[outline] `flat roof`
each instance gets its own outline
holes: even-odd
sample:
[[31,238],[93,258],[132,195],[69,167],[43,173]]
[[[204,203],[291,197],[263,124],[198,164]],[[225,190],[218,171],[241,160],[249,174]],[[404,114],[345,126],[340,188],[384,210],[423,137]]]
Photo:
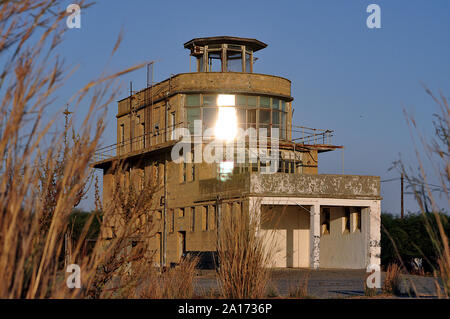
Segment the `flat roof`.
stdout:
[[189,41],[184,44],[184,48],[191,49],[195,46],[203,46],[211,44],[231,44],[244,45],[248,47],[253,51],[257,51],[266,47],[268,45],[256,39],[250,38],[245,38],[226,36],[216,36],[214,37],[195,38]]

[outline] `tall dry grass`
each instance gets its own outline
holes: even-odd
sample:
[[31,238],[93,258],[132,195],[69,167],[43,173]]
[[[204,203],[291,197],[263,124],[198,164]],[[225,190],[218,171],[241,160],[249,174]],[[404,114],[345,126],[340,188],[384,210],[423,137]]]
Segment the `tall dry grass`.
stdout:
[[[21,1],[2,1],[0,8],[0,58],[3,64],[0,76],[0,279],[0,298],[97,297],[108,296],[107,287],[113,285],[114,278],[125,279],[125,275],[149,263],[151,252],[147,250],[148,234],[142,230],[151,226],[150,222],[142,223],[142,210],[151,194],[134,194],[128,190],[117,194],[120,200],[103,208],[103,217],[116,216],[115,220],[126,225],[116,229],[115,235],[108,240],[98,240],[90,256],[82,256],[80,252],[83,240],[89,227],[88,222],[79,241],[74,247],[69,262],[81,265],[83,289],[68,289],[65,282],[65,270],[62,263],[64,235],[67,229],[69,215],[82,197],[92,171],[90,166],[104,129],[105,106],[116,100],[118,91],[116,80],[119,76],[143,66],[139,65],[112,75],[103,74],[98,78],[89,82],[68,101],[76,117],[81,104],[88,111],[69,147],[65,141],[68,131],[75,127],[71,120],[63,131],[58,128],[58,116],[52,116],[49,109],[67,78],[72,72],[65,67],[60,57],[55,53],[66,31],[65,25],[66,13],[57,0],[25,0]],[[121,289],[134,284],[129,278],[125,283],[118,283]],[[103,221],[101,233],[107,233],[111,228]],[[121,41],[120,36],[111,53],[116,51]],[[83,1],[79,5],[84,8],[90,6]]]
[[386,274],[386,275],[382,289],[383,293],[387,294],[400,295],[401,293],[401,268],[399,265],[395,264],[390,264],[387,269]]
[[304,274],[302,279],[292,284],[289,288],[289,297],[296,298],[306,298],[308,295],[308,286],[310,275],[310,273],[305,273],[307,274]]
[[[448,298],[450,295],[450,249],[448,237],[445,232],[443,222],[439,214],[443,207],[439,207],[437,200],[437,191],[446,200],[448,204],[446,208],[450,207],[450,198],[448,188],[448,184],[450,181],[450,163],[449,159],[450,151],[450,107],[447,98],[441,93],[439,97],[435,96],[428,88],[424,87],[426,92],[433,100],[439,109],[434,115],[433,126],[435,133],[433,138],[428,139],[420,133],[416,122],[413,116],[405,113],[411,136],[414,144],[419,170],[407,167],[401,159],[395,164],[405,176],[407,183],[411,189],[422,213],[423,214],[426,228],[438,257],[437,266],[434,270],[434,275],[436,279],[437,292],[438,296]],[[434,222],[430,221],[429,215],[434,216]],[[425,162],[432,168],[426,169]]]
[[266,296],[267,289],[270,279],[270,271],[269,267],[272,261],[272,250],[267,244],[267,239],[258,232],[261,220],[259,211],[254,208],[260,205],[255,205],[250,207],[249,213],[239,209],[222,212],[219,217],[218,244],[218,250],[219,264],[217,270],[217,275],[224,298],[262,298]]
[[194,295],[194,281],[196,269],[198,262],[198,258],[186,258],[181,260],[178,266],[174,268],[170,268],[161,273],[157,272],[154,268],[149,268],[147,272],[146,278],[142,285],[136,289],[136,297],[150,299],[183,299],[192,298]]

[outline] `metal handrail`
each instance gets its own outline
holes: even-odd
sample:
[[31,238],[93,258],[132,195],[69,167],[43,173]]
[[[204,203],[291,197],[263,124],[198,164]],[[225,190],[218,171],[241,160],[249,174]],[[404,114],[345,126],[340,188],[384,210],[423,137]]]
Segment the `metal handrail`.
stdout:
[[[134,137],[125,141],[98,148],[94,155],[94,161],[97,162],[110,159],[118,155],[125,155],[131,152],[139,150],[144,150],[150,147],[172,140],[177,139],[173,136],[168,136],[168,134],[173,134],[176,128],[187,128],[189,125],[184,126],[184,121],[168,127],[151,131],[139,136]],[[294,126],[293,124],[291,132],[293,136],[295,132],[300,134],[302,136],[293,138],[287,142],[295,142],[296,144],[313,145],[331,145],[331,139],[334,135],[334,131],[325,129],[317,129],[301,126]],[[287,128],[286,131],[290,131]],[[196,137],[193,134],[192,137]]]

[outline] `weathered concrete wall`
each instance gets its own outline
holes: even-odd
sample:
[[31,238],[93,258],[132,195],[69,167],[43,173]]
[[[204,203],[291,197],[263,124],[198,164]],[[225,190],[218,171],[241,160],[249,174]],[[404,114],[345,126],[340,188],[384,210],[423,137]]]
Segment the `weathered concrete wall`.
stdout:
[[368,232],[367,225],[368,218],[367,214],[362,214],[361,230],[354,230],[353,225],[349,233],[343,232],[344,215],[344,207],[330,207],[330,230],[329,234],[322,234],[320,241],[320,268],[336,268],[359,269],[365,269],[366,265],[367,236]]
[[293,195],[303,197],[342,198],[379,199],[380,195],[380,186],[379,177],[375,176],[343,175],[336,175],[314,174],[311,175],[301,174],[278,173],[272,174],[250,173],[234,174],[230,180],[222,182],[214,178],[200,181],[199,190],[201,195],[216,194],[233,194],[238,193],[281,196],[291,196]]
[[[278,96],[292,101],[291,92],[291,82],[287,79],[281,77],[270,75],[250,73],[242,73],[228,72],[224,73],[218,72],[197,72],[195,73],[183,73],[176,75],[157,84],[153,88],[153,101],[157,101],[171,95],[190,93],[234,93],[265,94],[273,96]],[[134,95],[133,102],[133,107],[138,108],[144,105],[150,94],[151,89],[144,89]],[[118,106],[118,116],[121,116],[129,112],[130,106],[129,97],[119,101]]]
[[249,177],[249,173],[244,173],[242,174],[233,174],[229,180],[224,181],[220,181],[216,178],[212,178],[201,180],[199,182],[199,193],[201,199],[216,198],[219,194],[222,198],[238,196],[243,196],[248,193],[250,188],[249,184],[250,180]]
[[262,208],[260,231],[261,235],[265,237],[265,244],[266,248],[271,254],[273,267],[309,267],[309,259],[310,251],[309,247],[310,235],[310,216],[308,211],[298,206],[272,206],[263,205]]
[[[272,174],[247,173],[233,175],[230,180],[223,182],[211,177],[216,174],[214,165],[196,164],[194,179],[192,175],[193,164],[186,164],[186,180],[183,182],[183,165],[168,161],[166,173],[167,193],[166,201],[167,205],[166,223],[167,227],[167,262],[177,262],[179,258],[179,232],[185,232],[187,251],[215,251],[216,235],[215,225],[217,214],[216,201],[219,194],[224,211],[231,204],[244,200],[248,196],[255,195],[273,199],[275,205],[283,198],[294,198],[302,205],[296,204],[293,208],[289,208],[287,218],[281,222],[287,227],[275,229],[275,241],[281,250],[276,257],[276,265],[280,267],[307,267],[311,262],[311,225],[310,216],[300,211],[300,207],[330,205],[331,198],[340,194],[339,205],[357,206],[370,201],[359,197],[376,198],[377,192],[376,185],[371,188],[366,184],[378,185],[378,178],[359,176],[286,174],[282,173]],[[320,242],[320,267],[359,268],[370,260],[377,262],[379,254],[379,225],[373,220],[370,235],[367,226],[368,220],[363,219],[363,235],[351,234],[334,238],[335,231],[327,238]],[[138,188],[139,175],[148,179],[153,178],[155,184],[161,186],[155,195],[154,210],[163,220],[164,214],[160,199],[164,194],[164,154],[160,153],[132,168],[130,178]],[[106,171],[104,177],[104,203],[110,202],[112,194],[111,186],[115,184],[111,171]],[[154,231],[163,234],[162,219],[156,223]],[[161,240],[154,240],[154,249],[159,249]],[[368,237],[372,238],[373,247],[369,248]],[[204,226],[206,216],[208,220],[208,230]],[[336,252],[343,253],[340,257],[335,257]],[[129,177],[125,171],[124,183]],[[192,231],[192,220],[196,223]],[[369,202],[379,203],[378,199]],[[361,245],[365,249],[361,254]],[[331,227],[338,227],[333,222]],[[264,227],[271,229],[267,223]],[[184,214],[179,213],[184,208]],[[314,198],[313,202],[307,202]],[[191,218],[194,212],[195,218]]]
[[269,194],[288,196],[293,195],[309,197],[346,198],[378,198],[380,195],[380,184],[379,177],[373,176],[341,175],[326,175],[322,174],[316,175],[294,174],[288,174],[279,173],[275,174],[250,174],[250,193],[271,195]]
[[[309,236],[309,247],[310,257],[309,268],[332,268],[365,269],[370,265],[380,265],[380,200],[323,198],[280,197],[271,196],[267,197],[250,197],[250,200],[256,208],[265,206],[274,207],[280,211],[288,209],[310,209]],[[284,233],[278,234],[279,230],[275,226],[266,223],[261,231],[265,234],[271,234],[275,230],[275,244],[283,248],[283,239],[288,236]],[[330,234],[323,234],[320,228],[323,221],[323,214],[315,214],[325,208],[331,208]],[[349,232],[344,229],[344,207],[349,207],[351,219]],[[361,230],[358,229],[355,216],[356,208],[361,208]],[[276,255],[276,265],[288,264],[283,258],[283,250]],[[289,218],[281,223],[289,222],[295,224]],[[274,236],[268,236],[268,238],[274,238]],[[282,220],[284,215],[280,215]],[[272,227],[272,232],[268,231]]]

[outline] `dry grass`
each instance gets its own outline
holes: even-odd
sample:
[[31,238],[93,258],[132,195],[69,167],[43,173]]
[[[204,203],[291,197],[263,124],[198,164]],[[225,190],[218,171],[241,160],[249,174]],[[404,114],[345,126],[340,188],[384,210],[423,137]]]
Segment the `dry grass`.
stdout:
[[278,297],[279,296],[279,292],[275,285],[273,283],[269,283],[267,287],[267,297],[272,298]]
[[194,288],[195,268],[198,262],[198,258],[186,258],[181,261],[177,267],[168,269],[164,272],[160,274],[153,270],[147,277],[147,281],[143,283],[142,291],[137,295],[141,298],[154,299],[183,299],[192,298],[194,295]]
[[[139,223],[139,212],[144,206],[141,200],[123,199],[119,204],[104,208],[103,216],[129,214],[130,225],[120,230],[116,237],[108,241],[98,240],[91,256],[80,256],[80,248],[89,227],[88,222],[79,241],[73,249],[69,262],[76,263],[81,267],[83,289],[68,289],[61,274],[65,273],[64,264],[63,244],[70,214],[83,195],[92,171],[90,164],[104,129],[105,106],[117,99],[116,77],[141,67],[141,65],[110,75],[104,75],[88,83],[68,101],[75,118],[80,105],[88,111],[74,139],[67,141],[67,133],[75,127],[70,120],[63,131],[58,129],[58,116],[50,117],[49,107],[70,74],[54,51],[60,44],[66,30],[64,20],[66,16],[65,8],[61,8],[56,0],[25,0],[21,1],[2,1],[0,8],[0,54],[4,63],[0,75],[0,282],[0,298],[100,297],[105,295],[105,288],[114,276],[133,268],[133,262],[142,259],[145,254],[145,238],[130,255],[125,253],[131,239],[137,232],[135,225]],[[102,234],[107,231],[106,223],[102,223]],[[82,1],[79,5],[83,8],[89,6]]]
[[386,275],[382,289],[383,293],[391,295],[400,295],[401,293],[401,268],[399,265],[395,264],[390,264],[387,269],[386,274]]
[[263,237],[257,231],[260,220],[259,215],[254,209],[250,209],[250,214],[244,213],[239,210],[224,211],[219,217],[218,249],[219,265],[217,269],[217,274],[222,293],[225,298],[262,298],[266,296],[267,286],[270,278],[270,274],[268,266],[271,261],[271,253],[267,246]]
[[289,291],[289,297],[296,298],[306,298],[308,295],[308,285],[310,274],[308,273],[304,275],[304,276],[301,280],[293,285],[290,286]]
[[[434,248],[438,257],[437,267],[434,271],[434,275],[436,279],[437,292],[438,296],[448,298],[450,295],[450,247],[448,237],[444,230],[444,226],[439,214],[441,210],[436,200],[436,191],[439,191],[441,195],[448,201],[447,209],[450,205],[450,198],[448,190],[448,184],[450,180],[450,106],[445,96],[441,93],[437,98],[428,88],[424,87],[426,91],[438,107],[438,111],[434,116],[433,126],[435,131],[435,136],[431,140],[427,139],[420,133],[415,118],[405,113],[415,147],[415,151],[419,169],[418,173],[413,169],[405,167],[401,160],[396,163],[405,177],[412,190],[421,211],[424,215],[430,215],[434,216],[434,223],[432,224],[429,218],[424,218],[427,231],[433,243]],[[431,168],[427,172],[424,165],[425,161],[431,165]],[[432,177],[438,181],[438,185],[433,184]],[[420,152],[417,143],[418,141],[422,149]],[[438,283],[440,280],[442,289]]]

